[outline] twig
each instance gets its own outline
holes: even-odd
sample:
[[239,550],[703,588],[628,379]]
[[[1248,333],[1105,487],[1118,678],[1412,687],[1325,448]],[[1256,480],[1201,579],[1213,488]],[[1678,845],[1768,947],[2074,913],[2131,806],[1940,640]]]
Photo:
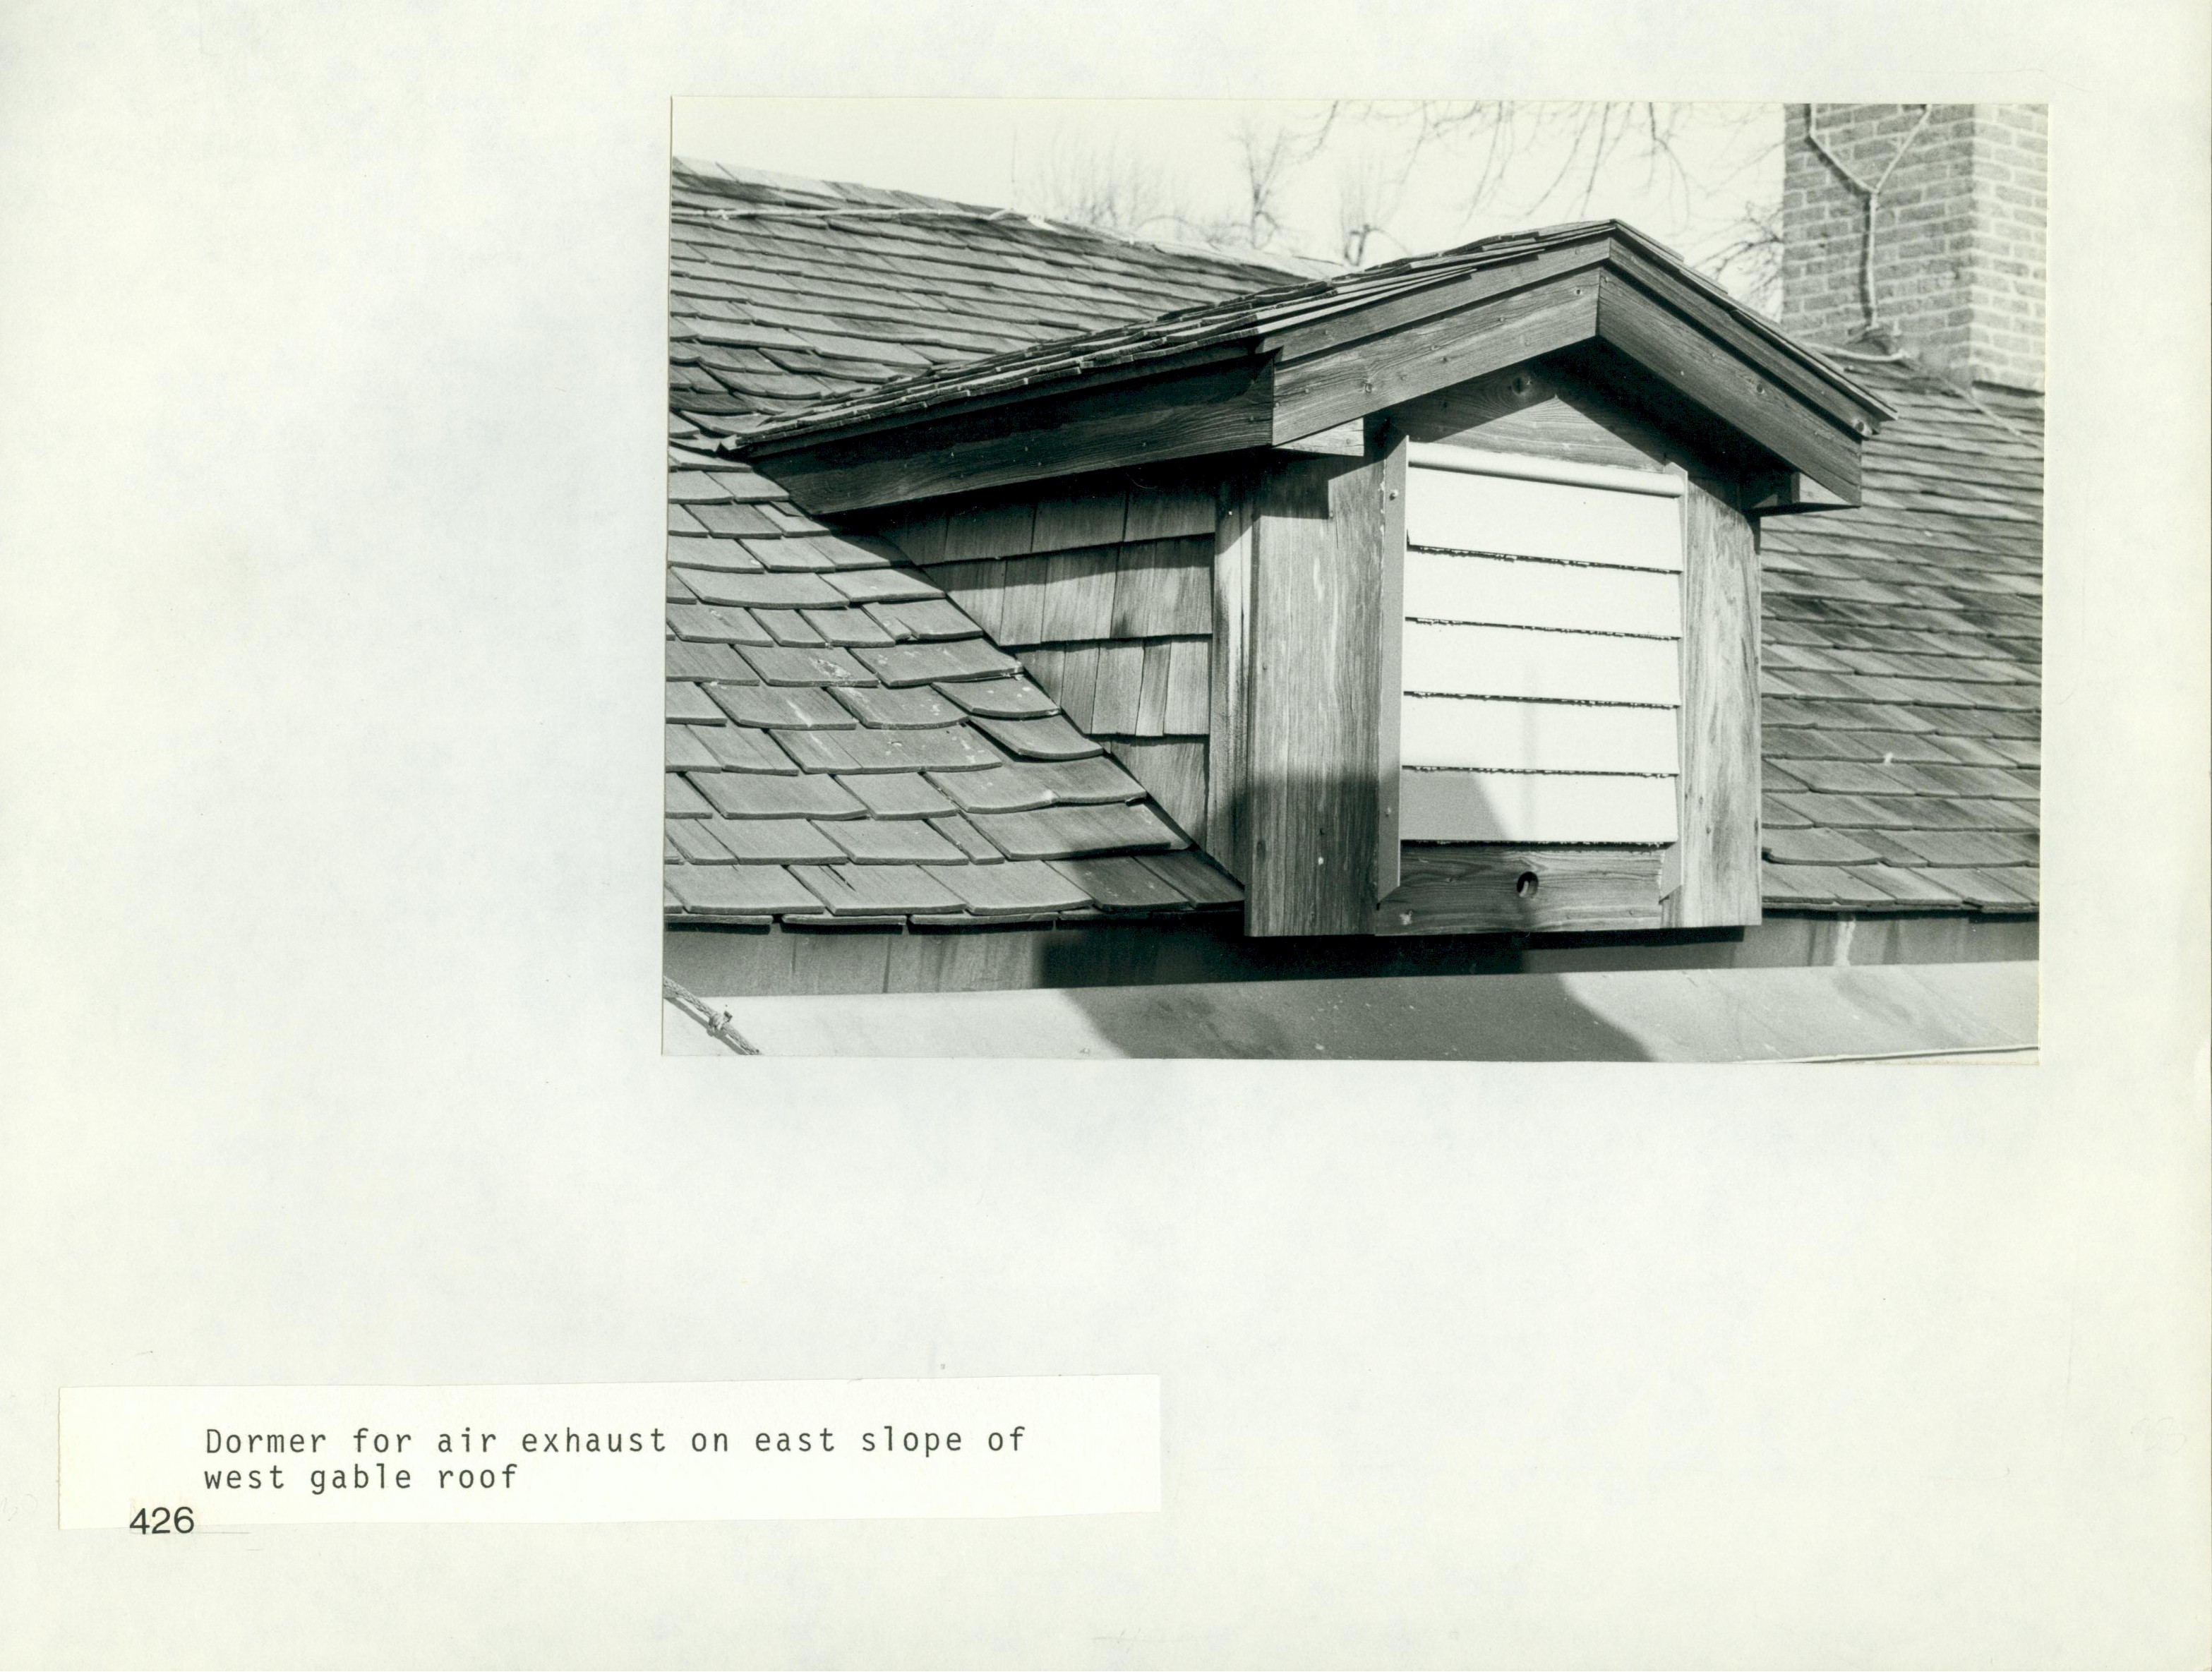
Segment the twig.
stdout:
[[757,1056],[762,1053],[738,1031],[728,1011],[714,1007],[668,977],[664,977],[664,997],[735,1054]]

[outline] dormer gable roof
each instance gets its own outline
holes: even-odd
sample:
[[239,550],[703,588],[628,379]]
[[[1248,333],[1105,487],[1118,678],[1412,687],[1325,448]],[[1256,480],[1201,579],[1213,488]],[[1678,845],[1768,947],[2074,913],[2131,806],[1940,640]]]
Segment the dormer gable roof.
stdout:
[[1878,396],[1685,265],[1663,246],[1622,222],[1601,220],[1503,236],[1332,277],[1294,282],[941,368],[828,400],[771,422],[728,446],[775,474],[811,511],[844,511],[1065,472],[1150,463],[1245,447],[1285,445],[1452,384],[1591,339],[1606,342],[1785,468],[1803,472],[1847,504],[1858,497],[1857,445],[1892,414]]

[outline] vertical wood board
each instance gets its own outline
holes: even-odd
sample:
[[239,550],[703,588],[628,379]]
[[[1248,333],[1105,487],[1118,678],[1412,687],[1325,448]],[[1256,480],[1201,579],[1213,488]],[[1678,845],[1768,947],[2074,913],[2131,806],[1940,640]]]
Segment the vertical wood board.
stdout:
[[1402,430],[1387,423],[1376,438],[1382,447],[1379,613],[1383,624],[1374,672],[1377,729],[1376,748],[1373,767],[1376,802],[1376,833],[1370,897],[1379,901],[1398,888],[1401,878],[1400,800],[1404,644],[1402,629],[1407,585],[1406,499],[1408,477],[1408,441]]
[[1759,690],[1759,575],[1755,532],[1749,519],[1693,481],[1683,503],[1686,538],[1684,688],[1681,719],[1681,885],[1665,902],[1668,924],[1676,927],[1754,925],[1761,919],[1759,848],[1760,749]]
[[1157,738],[1164,733],[1173,640],[1152,640],[1145,642],[1135,735]]
[[1099,734],[1130,735],[1136,733],[1146,648],[1141,642],[1113,642],[1101,645],[1098,649],[1091,731]]
[[1392,524],[1386,462],[1273,455],[1259,476],[1254,499],[1253,629],[1247,792],[1252,808],[1252,852],[1247,905],[1247,933],[1261,935],[1364,933],[1371,919],[1378,824],[1377,752],[1382,702],[1378,664],[1386,625],[1395,625],[1383,570]]
[[1252,556],[1255,538],[1251,485],[1239,479],[1225,489],[1211,571],[1213,630],[1210,639],[1208,708],[1209,760],[1206,853],[1241,882],[1250,876],[1250,811],[1247,791]]

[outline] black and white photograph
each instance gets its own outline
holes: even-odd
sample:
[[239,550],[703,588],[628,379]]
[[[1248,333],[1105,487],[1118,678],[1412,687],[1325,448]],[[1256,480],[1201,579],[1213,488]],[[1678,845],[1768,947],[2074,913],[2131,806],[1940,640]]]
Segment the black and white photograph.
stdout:
[[2212,1668],[2212,10],[2187,0],[2081,9],[2044,0],[896,0],[16,1],[0,18],[0,1669],[1399,1669],[1852,1671]]
[[[690,99],[672,112],[665,898],[668,1049],[802,1055],[2033,1061],[2037,1036],[2046,110],[2035,105],[1375,102],[1015,105]],[[811,179],[785,164],[810,153],[876,177]]]

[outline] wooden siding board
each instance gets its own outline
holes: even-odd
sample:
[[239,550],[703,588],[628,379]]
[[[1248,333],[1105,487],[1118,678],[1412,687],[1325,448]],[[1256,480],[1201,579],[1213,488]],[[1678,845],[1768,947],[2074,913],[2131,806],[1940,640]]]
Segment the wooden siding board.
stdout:
[[1131,735],[1136,733],[1145,651],[1141,642],[1114,642],[1099,647],[1091,730],[1097,734]]
[[1207,812],[1207,745],[1202,740],[1192,739],[1109,739],[1109,749],[1177,826],[1195,843],[1203,846]]
[[1092,732],[1100,648],[1097,644],[1066,646],[1059,672],[1060,686],[1049,693],[1058,699],[1071,721],[1087,733]]
[[1409,847],[1402,855],[1403,881],[1376,909],[1374,926],[1376,934],[1465,933],[1504,932],[1565,933],[1653,928],[1660,927],[1659,850],[1653,848],[1493,848],[1471,846]]
[[1404,628],[1404,690],[1409,693],[1672,706],[1680,700],[1680,653],[1675,641],[1534,629],[1408,622]]
[[1208,708],[1209,770],[1204,850],[1229,873],[1241,879],[1250,875],[1249,812],[1245,787],[1249,703],[1250,595],[1254,522],[1249,485],[1240,479],[1225,489],[1211,569],[1212,633],[1210,638]]
[[1164,735],[1173,641],[1156,640],[1145,642],[1135,734],[1140,737],[1157,737]]
[[1204,735],[1207,727],[1211,641],[1206,638],[1187,638],[1170,641],[1170,659],[1163,730],[1168,735],[1182,736]]
[[1418,467],[1408,472],[1407,540],[1415,546],[1655,570],[1679,571],[1682,563],[1679,508],[1673,497]]
[[965,562],[939,570],[937,577],[945,587],[950,597],[967,612],[988,636],[1002,641],[1004,623],[1006,562],[996,559],[974,562]]
[[1677,830],[1676,786],[1673,778],[1548,773],[1517,774],[1454,769],[1408,770],[1401,774],[1401,836],[1403,841],[1533,842],[1625,842],[1660,844],[1674,841]]
[[1125,545],[1120,550],[1111,613],[1103,636],[1121,639],[1206,634],[1212,631],[1211,588],[1207,574],[1214,543],[1209,536],[1146,542]]
[[951,512],[946,515],[942,544],[933,562],[951,562],[1027,555],[1032,549],[1036,507],[1032,501],[1022,499],[969,505]]
[[1046,595],[1045,584],[1049,558],[1027,557],[1006,562],[1000,603],[1000,626],[995,640],[1002,647],[1010,649],[1046,642],[1048,635],[1042,631]]
[[1050,643],[1106,638],[1114,611],[1118,569],[1118,551],[1113,547],[1061,550],[1046,559],[1039,635]]
[[1414,619],[1679,637],[1681,632],[1681,582],[1674,574],[1427,551],[1415,547],[1406,556],[1404,615]]
[[1129,491],[1123,541],[1131,544],[1157,539],[1213,536],[1218,524],[1217,491],[1212,483],[1188,483],[1160,486],[1138,485]]
[[1673,709],[1474,698],[1407,696],[1401,699],[1401,754],[1404,765],[1517,771],[1675,773],[1680,766],[1678,714]]
[[1037,501],[1031,549],[1042,554],[1070,548],[1111,546],[1124,541],[1128,493],[1125,488],[1118,484],[1079,490],[1042,494]]
[[1762,919],[1759,860],[1760,764],[1759,561],[1755,533],[1747,518],[1694,481],[1683,504],[1686,555],[1681,729],[1681,885],[1666,903],[1669,927],[1756,925]]

